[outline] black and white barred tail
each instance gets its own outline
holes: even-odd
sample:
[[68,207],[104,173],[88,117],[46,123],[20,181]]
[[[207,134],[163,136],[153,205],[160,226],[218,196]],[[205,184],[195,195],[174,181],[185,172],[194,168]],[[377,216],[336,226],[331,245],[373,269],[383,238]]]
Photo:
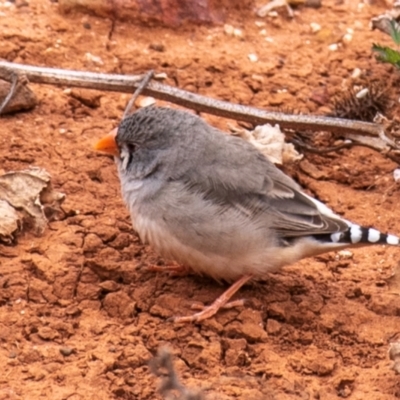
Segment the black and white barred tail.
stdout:
[[329,235],[328,234],[322,235],[316,235],[316,238],[325,242],[329,242],[338,244],[342,243],[352,245],[380,244],[398,246],[400,245],[400,241],[399,237],[389,234],[384,234],[375,229],[362,227],[358,225],[354,224],[349,224],[349,229],[345,231],[341,232],[337,232]]

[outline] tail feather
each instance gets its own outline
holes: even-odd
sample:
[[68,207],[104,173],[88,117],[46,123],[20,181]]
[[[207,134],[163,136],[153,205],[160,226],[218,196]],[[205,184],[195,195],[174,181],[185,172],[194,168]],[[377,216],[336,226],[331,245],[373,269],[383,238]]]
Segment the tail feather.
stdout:
[[371,228],[362,227],[358,225],[354,224],[350,224],[348,229],[346,231],[338,232],[331,234],[315,235],[316,239],[323,242],[340,243],[352,245],[380,244],[391,245],[396,246],[400,245],[400,241],[399,237],[389,234],[384,234],[375,229]]

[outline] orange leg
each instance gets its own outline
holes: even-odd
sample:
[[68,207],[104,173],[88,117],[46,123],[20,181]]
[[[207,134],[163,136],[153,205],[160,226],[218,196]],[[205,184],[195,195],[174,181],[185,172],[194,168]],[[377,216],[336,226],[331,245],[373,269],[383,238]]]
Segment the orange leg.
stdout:
[[253,278],[253,275],[245,275],[228,288],[227,290],[210,305],[201,309],[203,310],[190,316],[182,317],[174,317],[172,320],[179,323],[182,322],[198,322],[209,318],[216,314],[220,308],[229,308],[234,307],[239,305],[243,305],[244,301],[243,300],[233,301],[229,303],[230,298],[246,283]]
[[[229,309],[238,307],[243,306],[245,305],[246,301],[245,299],[240,299],[236,300],[229,302],[219,308],[225,309]],[[193,310],[203,310],[206,308],[203,304],[197,303],[193,303],[190,308]]]

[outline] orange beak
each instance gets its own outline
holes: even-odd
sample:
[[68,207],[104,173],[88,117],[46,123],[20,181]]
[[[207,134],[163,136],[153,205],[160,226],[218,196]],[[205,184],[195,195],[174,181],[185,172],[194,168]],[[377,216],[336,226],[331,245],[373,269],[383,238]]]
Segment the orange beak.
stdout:
[[98,151],[104,152],[104,153],[119,157],[120,153],[115,139],[117,134],[117,128],[115,128],[115,129],[101,139],[95,144],[94,149]]

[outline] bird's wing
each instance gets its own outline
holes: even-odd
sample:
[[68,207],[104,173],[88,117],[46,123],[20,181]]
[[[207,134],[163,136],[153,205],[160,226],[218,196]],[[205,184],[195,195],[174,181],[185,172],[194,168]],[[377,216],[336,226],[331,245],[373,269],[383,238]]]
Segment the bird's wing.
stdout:
[[294,181],[277,168],[251,145],[241,139],[229,137],[224,146],[218,149],[218,154],[212,152],[212,156],[204,154],[201,164],[202,168],[192,168],[179,178],[182,183],[182,179],[187,190],[195,192],[206,200],[213,202],[221,207],[221,211],[228,207],[234,207],[238,212],[246,214],[249,219],[260,219],[265,220],[269,227],[273,229],[283,237],[293,237],[340,232],[348,229],[348,223],[332,212],[328,207],[306,195]]

